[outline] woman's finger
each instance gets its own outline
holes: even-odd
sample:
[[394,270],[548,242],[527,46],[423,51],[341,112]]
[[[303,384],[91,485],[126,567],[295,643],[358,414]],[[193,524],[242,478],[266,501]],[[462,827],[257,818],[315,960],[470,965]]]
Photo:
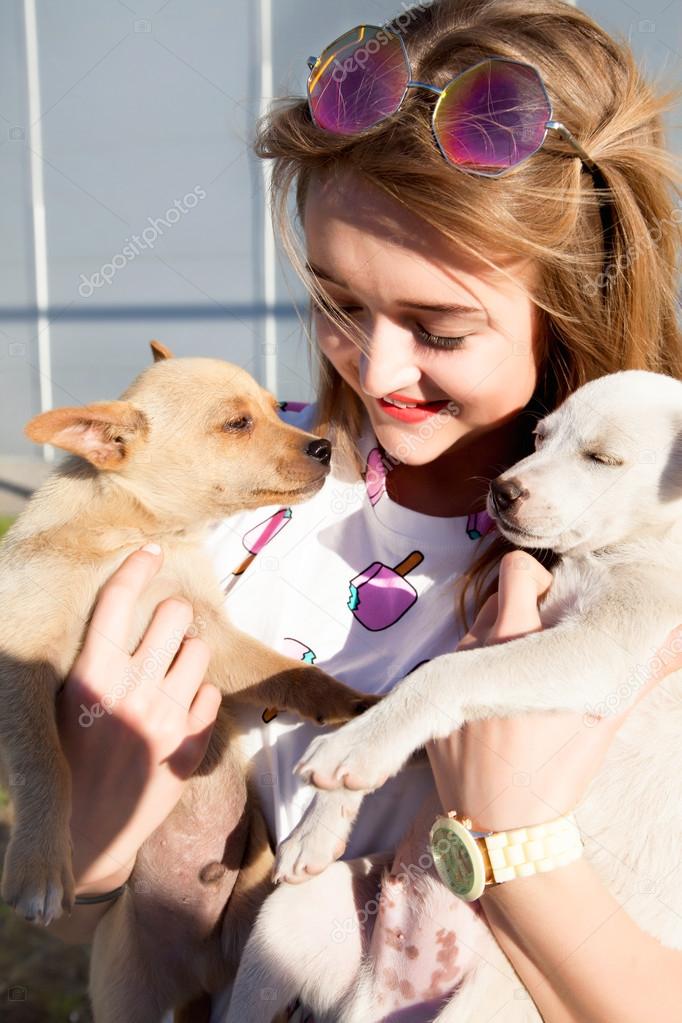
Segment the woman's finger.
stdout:
[[102,587],[88,627],[82,653],[86,660],[95,665],[103,657],[108,659],[114,654],[127,653],[136,605],[145,588],[160,568],[163,560],[161,553],[140,549],[127,557]]
[[457,646],[458,651],[483,645],[496,619],[498,611],[498,595],[495,591],[485,602],[468,632],[462,637]]
[[194,714],[198,713],[195,702],[197,696],[208,668],[211,652],[207,643],[199,637],[190,637],[183,642],[176,658],[164,681],[163,688],[164,692],[181,707],[186,711],[190,711]]
[[208,724],[212,724],[215,720],[222,701],[222,695],[216,686],[205,681],[199,688],[189,709],[189,716],[193,731],[189,734],[200,735]]
[[156,684],[160,684],[181,647],[186,631],[193,620],[193,609],[188,600],[172,596],[160,602],[155,609],[152,619],[134,655],[136,670],[141,674],[140,683],[151,681]]
[[[167,760],[169,767],[181,777],[188,777],[199,767],[205,755],[222,699],[220,692],[217,687],[209,683],[202,683],[188,712],[188,728],[187,735],[178,748]],[[190,645],[202,641],[189,640]]]
[[552,576],[535,558],[523,551],[518,550],[505,555],[500,562],[498,589],[498,614],[491,633],[492,637],[513,638],[541,628],[541,621],[538,609],[538,600],[547,591],[552,581]]

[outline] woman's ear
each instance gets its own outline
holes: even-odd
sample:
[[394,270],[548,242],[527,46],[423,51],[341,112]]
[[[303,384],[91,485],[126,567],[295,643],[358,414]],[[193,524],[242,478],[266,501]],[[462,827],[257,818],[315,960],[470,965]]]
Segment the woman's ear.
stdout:
[[146,436],[148,431],[148,424],[145,415],[128,401],[110,401],[81,406],[49,410],[31,419],[23,429],[27,437],[37,443],[49,443],[86,459],[98,469],[113,470],[120,468],[126,459],[133,441]]
[[159,341],[154,339],[155,340],[150,341],[150,346],[152,350],[153,358],[154,362],[168,359],[174,357],[170,349]]

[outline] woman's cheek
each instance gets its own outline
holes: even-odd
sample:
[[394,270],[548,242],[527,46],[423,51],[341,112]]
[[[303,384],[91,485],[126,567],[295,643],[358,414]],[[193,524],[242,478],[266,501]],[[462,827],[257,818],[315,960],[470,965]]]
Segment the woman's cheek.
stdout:
[[318,348],[332,364],[337,371],[345,378],[357,362],[358,358],[358,349],[351,341],[332,327],[322,322],[318,322],[316,334]]

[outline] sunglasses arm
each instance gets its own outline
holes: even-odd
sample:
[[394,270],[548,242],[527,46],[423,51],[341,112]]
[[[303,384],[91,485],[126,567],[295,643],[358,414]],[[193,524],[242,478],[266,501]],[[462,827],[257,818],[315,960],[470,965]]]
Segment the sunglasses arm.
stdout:
[[426,83],[418,81],[413,81],[411,80],[407,82],[406,88],[417,87],[424,88],[438,95],[440,95],[444,90],[431,84]]
[[559,121],[550,120],[546,123],[545,127],[558,133],[562,139],[569,143],[580,157],[589,171],[593,173],[598,169],[595,163],[579,143],[570,131]]

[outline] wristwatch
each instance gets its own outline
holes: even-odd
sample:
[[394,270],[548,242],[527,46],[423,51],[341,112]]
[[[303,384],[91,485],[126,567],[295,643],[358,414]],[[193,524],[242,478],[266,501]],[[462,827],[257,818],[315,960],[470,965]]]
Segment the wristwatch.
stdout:
[[498,832],[473,831],[471,819],[459,815],[453,810],[445,816],[438,816],[431,829],[429,839],[431,854],[441,880],[458,897],[469,902],[480,898],[487,888],[513,879],[547,871],[568,864],[581,856],[583,851],[582,840],[573,812],[545,823]]

